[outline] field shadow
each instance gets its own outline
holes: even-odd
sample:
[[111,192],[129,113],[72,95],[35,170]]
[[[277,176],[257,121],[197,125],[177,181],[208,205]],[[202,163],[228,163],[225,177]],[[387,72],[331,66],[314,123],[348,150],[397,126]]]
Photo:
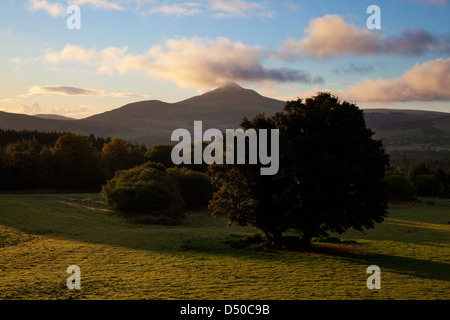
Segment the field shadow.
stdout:
[[366,266],[373,265],[377,265],[383,270],[387,270],[398,274],[427,279],[446,281],[450,281],[450,264],[448,263],[420,259],[408,257],[404,257],[392,255],[370,253],[372,254],[360,255],[350,260],[352,261]]

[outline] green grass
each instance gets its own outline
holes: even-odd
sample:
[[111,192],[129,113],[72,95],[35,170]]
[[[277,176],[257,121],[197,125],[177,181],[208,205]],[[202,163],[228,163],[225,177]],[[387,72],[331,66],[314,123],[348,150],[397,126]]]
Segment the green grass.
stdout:
[[[4,195],[0,196],[0,299],[280,299],[448,299],[450,294],[450,225],[446,224],[450,217],[450,201],[438,200],[391,205],[389,217],[365,235],[350,231],[340,236],[344,241],[335,244],[313,243],[316,249],[311,252],[277,251],[258,246],[235,248],[236,239],[259,232],[255,229],[239,227],[226,228],[226,218],[211,218],[207,212],[190,213],[181,226],[136,225],[124,220],[106,206],[98,194],[44,195]],[[81,268],[81,290],[68,290],[66,286],[67,266],[76,264]],[[373,263],[381,268],[381,290],[368,290],[366,268]]]

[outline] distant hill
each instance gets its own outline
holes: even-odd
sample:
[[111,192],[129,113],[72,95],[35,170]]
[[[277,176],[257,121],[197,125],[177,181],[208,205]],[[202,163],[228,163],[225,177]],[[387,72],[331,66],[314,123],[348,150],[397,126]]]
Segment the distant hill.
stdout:
[[[168,103],[156,100],[143,101],[129,104],[119,108],[79,120],[53,115],[45,115],[31,116],[0,112],[0,128],[7,129],[70,132],[88,135],[93,132],[96,136],[120,137],[133,142],[144,143],[149,146],[159,143],[169,143],[172,131],[178,128],[192,129],[194,120],[203,120],[204,129],[211,128],[217,128],[222,130],[226,128],[237,128],[244,116],[250,118],[259,113],[264,113],[268,116],[282,110],[286,102],[262,96],[253,90],[243,88],[233,82],[206,93],[175,103]],[[386,145],[432,143],[447,144],[447,139],[450,148],[450,113],[434,112],[417,110],[365,109],[364,112],[367,125],[375,131],[378,138],[382,138]]]
[[61,120],[75,120],[72,118],[63,116],[54,114],[37,114],[32,116],[44,119]]

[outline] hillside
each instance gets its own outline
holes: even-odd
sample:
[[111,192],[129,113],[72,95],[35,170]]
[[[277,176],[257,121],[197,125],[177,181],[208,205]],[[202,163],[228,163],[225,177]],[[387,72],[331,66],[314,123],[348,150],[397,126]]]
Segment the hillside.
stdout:
[[37,114],[32,116],[44,119],[61,120],[75,120],[72,118],[63,116],[55,114]]

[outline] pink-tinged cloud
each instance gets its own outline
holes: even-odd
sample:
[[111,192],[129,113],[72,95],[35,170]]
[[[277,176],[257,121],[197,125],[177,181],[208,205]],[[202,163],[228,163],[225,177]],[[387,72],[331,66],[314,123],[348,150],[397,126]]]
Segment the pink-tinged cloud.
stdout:
[[411,69],[404,73],[403,77],[389,80],[379,79],[373,80],[365,78],[361,83],[351,87],[345,92],[336,93],[337,95],[346,100],[351,100],[359,102],[400,101],[450,101],[450,58],[444,59],[440,58],[435,60],[425,62],[421,64],[417,64]]
[[89,89],[80,88],[60,85],[54,86],[34,86],[29,89],[28,95],[33,96],[43,96],[54,95],[75,96],[104,96],[105,94],[103,90]]
[[419,55],[431,52],[450,52],[450,43],[445,39],[441,39],[432,35],[427,31],[420,29],[406,29],[397,36],[386,36],[376,32],[365,29],[360,29],[353,25],[346,23],[339,15],[326,15],[323,17],[314,19],[310,21],[309,26],[305,31],[307,36],[299,40],[291,39],[285,42],[278,51],[278,58],[290,61],[305,58],[324,58],[343,55],[377,55],[382,54],[405,55]]
[[284,68],[272,68],[265,66],[263,62],[267,57],[267,52],[259,46],[248,46],[240,42],[231,42],[228,38],[204,39],[196,38],[173,39],[167,40],[165,44],[152,46],[147,52],[137,55],[127,53],[127,47],[121,48],[109,47],[100,51],[94,50],[87,50],[78,46],[68,45],[58,52],[47,50],[44,55],[43,60],[53,64],[58,64],[62,62],[76,62],[95,67],[100,73],[107,74],[137,72],[144,72],[151,78],[167,80],[183,87],[201,88],[229,81],[241,81],[262,82],[266,81],[285,82],[323,83],[323,79],[319,77],[312,77],[308,72]]

